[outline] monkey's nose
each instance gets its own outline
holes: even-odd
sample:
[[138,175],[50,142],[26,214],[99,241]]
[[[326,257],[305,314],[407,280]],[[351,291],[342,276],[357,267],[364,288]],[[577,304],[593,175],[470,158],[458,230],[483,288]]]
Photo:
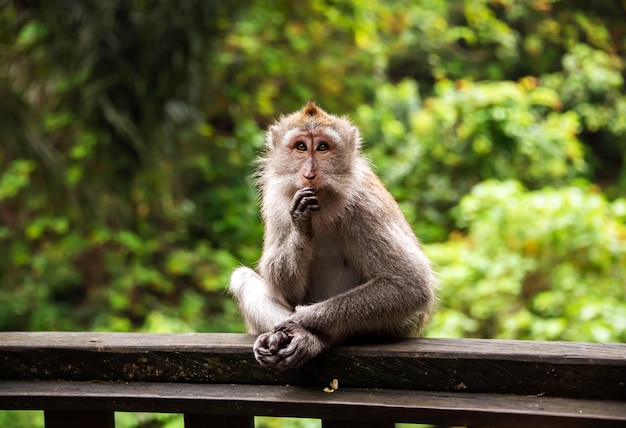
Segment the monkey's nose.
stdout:
[[304,178],[311,181],[315,179],[316,178],[316,174],[312,174],[310,175],[304,175]]

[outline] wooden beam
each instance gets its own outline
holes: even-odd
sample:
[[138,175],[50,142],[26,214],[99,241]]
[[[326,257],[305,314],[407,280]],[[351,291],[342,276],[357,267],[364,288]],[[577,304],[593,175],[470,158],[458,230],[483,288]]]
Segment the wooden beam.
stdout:
[[626,427],[626,407],[623,401],[591,400],[519,395],[395,390],[349,389],[341,388],[332,393],[326,393],[320,388],[285,386],[272,386],[142,383],[39,381],[0,381],[0,409],[46,409],[61,412],[77,409],[84,413],[120,411],[184,413],[194,415],[216,415],[224,417],[269,416],[317,418],[342,421],[363,421],[369,423],[401,422],[452,425],[559,427]]
[[167,334],[111,333],[0,332],[0,380],[22,380],[133,381],[271,385],[327,386],[331,379],[338,379],[340,388],[373,388],[555,396],[626,400],[626,344],[603,344],[465,339],[408,339],[384,343],[336,347],[297,372],[281,372],[261,368],[254,359],[251,350],[254,338],[246,335],[222,334]]

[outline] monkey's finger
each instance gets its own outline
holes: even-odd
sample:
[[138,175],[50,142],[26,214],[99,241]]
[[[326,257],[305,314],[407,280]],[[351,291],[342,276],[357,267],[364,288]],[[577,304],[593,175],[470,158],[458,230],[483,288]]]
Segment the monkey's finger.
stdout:
[[259,360],[259,358],[263,358],[273,356],[274,354],[267,348],[256,348],[258,349],[254,349],[253,353],[254,353],[256,359]]
[[255,354],[255,358],[259,363],[262,367],[275,367],[280,360],[280,357],[279,357],[275,355],[261,355]]
[[255,342],[253,346],[253,351],[256,355],[258,353],[260,354],[271,355],[268,344],[268,341],[272,334],[273,333],[264,333],[259,336]]
[[[309,196],[311,197],[306,197],[301,200],[299,204],[297,209],[299,212],[303,212],[307,210],[307,209],[318,210],[319,208],[319,202],[316,196]],[[317,207],[318,208],[313,208],[313,207]]]
[[319,206],[319,198],[318,200],[317,196],[312,196],[304,199],[303,198],[303,202],[305,199],[307,206],[309,206],[315,205]]
[[307,190],[308,191],[297,191],[295,195],[294,196],[292,206],[292,210],[294,210],[301,204],[303,199],[308,198],[315,197],[315,193]]
[[298,189],[294,194],[294,199],[298,199],[298,200],[304,197],[313,196],[315,195],[315,190],[312,188],[308,187],[306,188]]
[[303,196],[298,198],[294,198],[291,208],[291,211],[294,212],[299,210],[303,203],[303,200],[307,198],[314,197],[314,195],[309,195],[307,196]]
[[275,365],[277,369],[281,370],[296,369],[302,366],[308,359],[307,345],[303,339],[303,336],[299,335],[285,348],[279,350],[278,354],[276,356],[280,358],[276,360]]
[[320,207],[320,205],[318,201],[317,201],[314,203],[308,204],[307,207],[309,210],[314,211],[319,211]]
[[301,197],[303,196],[307,196],[314,195],[315,193],[315,189],[312,187],[306,187],[304,188],[299,189],[295,192],[295,196]]
[[267,347],[272,354],[276,354],[280,349],[284,347],[289,343],[291,339],[289,337],[285,332],[281,331],[275,331],[268,339]]

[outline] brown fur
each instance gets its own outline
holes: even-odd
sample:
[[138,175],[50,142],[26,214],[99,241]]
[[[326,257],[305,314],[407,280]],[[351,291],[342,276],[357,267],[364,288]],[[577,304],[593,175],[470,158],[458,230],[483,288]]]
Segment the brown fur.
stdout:
[[258,180],[262,202],[261,207],[265,230],[263,254],[256,272],[241,267],[233,273],[230,289],[237,299],[250,333],[259,335],[254,347],[255,358],[264,366],[274,366],[280,369],[297,368],[329,347],[355,337],[404,336],[417,334],[423,329],[434,307],[436,282],[429,262],[421,250],[421,246],[391,195],[372,171],[361,152],[361,141],[358,129],[346,118],[328,114],[310,101],[301,110],[281,118],[267,131],[266,152],[259,163]]

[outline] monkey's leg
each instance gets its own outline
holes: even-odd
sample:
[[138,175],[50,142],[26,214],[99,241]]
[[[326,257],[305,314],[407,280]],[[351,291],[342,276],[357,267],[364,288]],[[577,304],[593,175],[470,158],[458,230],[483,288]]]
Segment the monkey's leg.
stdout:
[[274,326],[290,317],[292,312],[273,297],[265,281],[254,270],[244,267],[240,267],[234,271],[231,277],[229,289],[231,293],[235,296],[246,323],[248,333],[257,335],[274,330]]

